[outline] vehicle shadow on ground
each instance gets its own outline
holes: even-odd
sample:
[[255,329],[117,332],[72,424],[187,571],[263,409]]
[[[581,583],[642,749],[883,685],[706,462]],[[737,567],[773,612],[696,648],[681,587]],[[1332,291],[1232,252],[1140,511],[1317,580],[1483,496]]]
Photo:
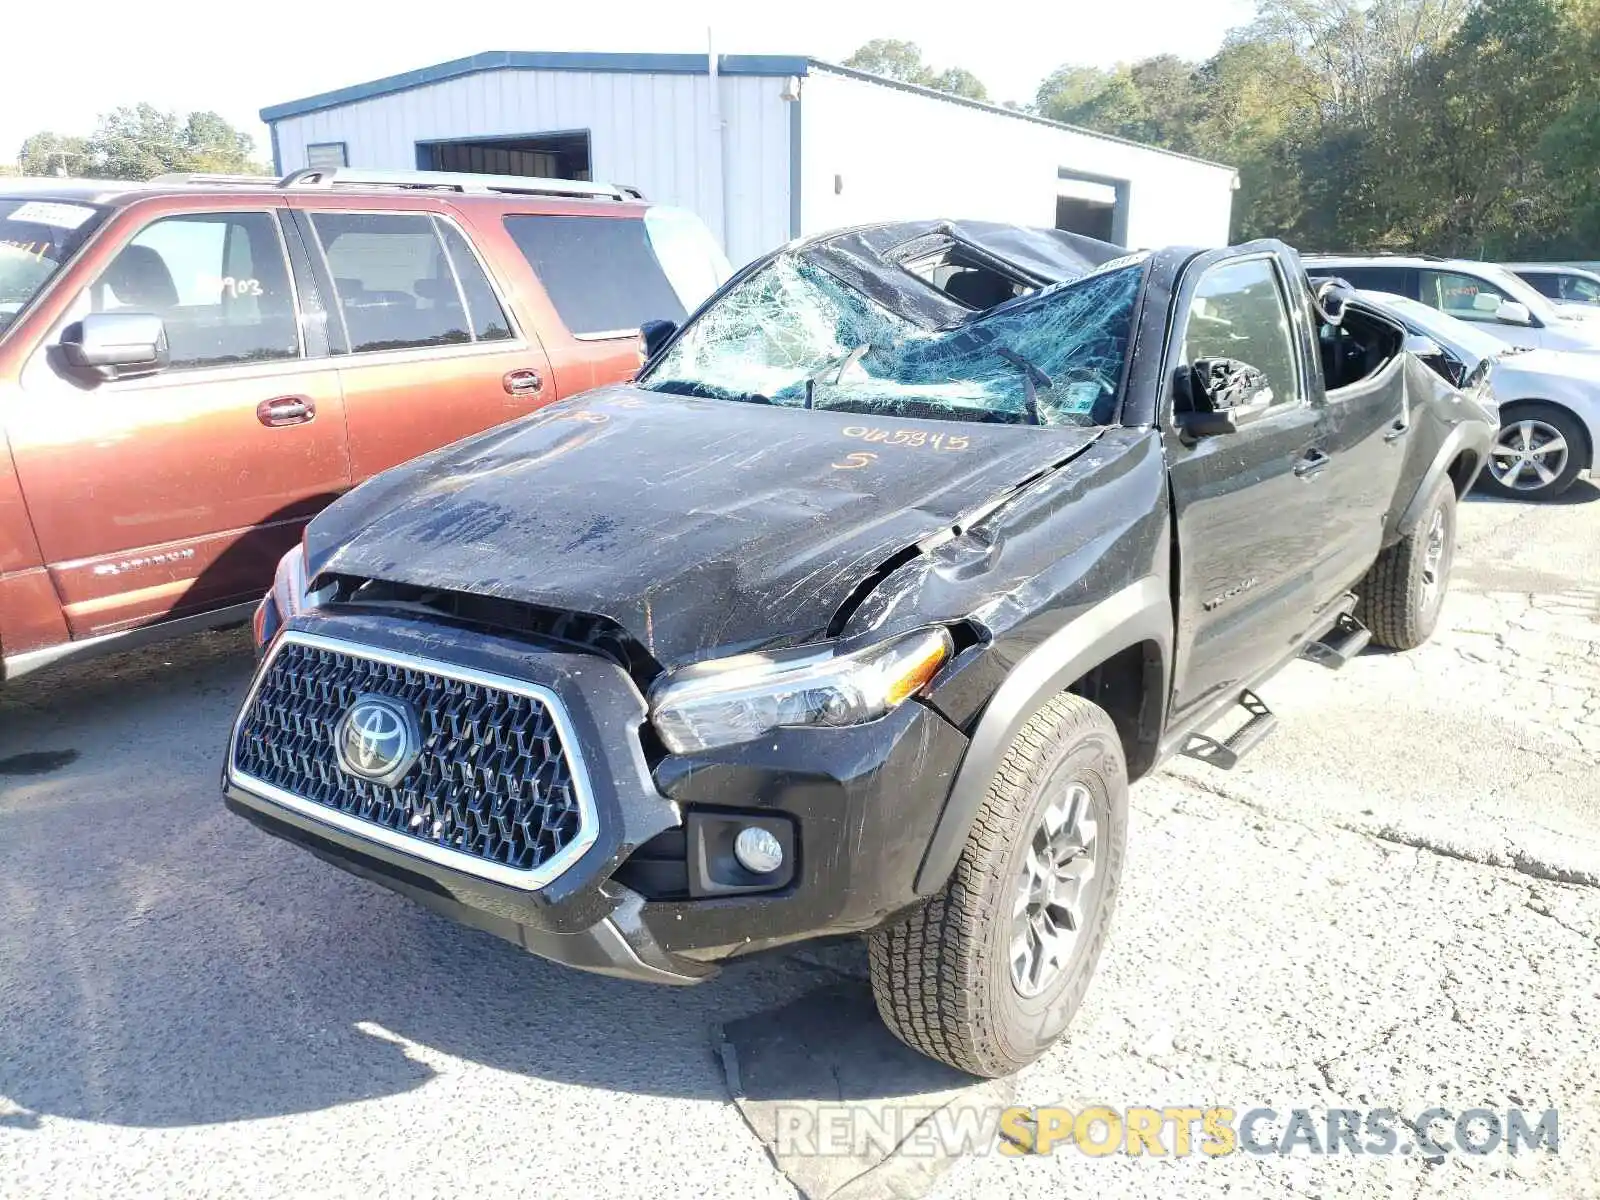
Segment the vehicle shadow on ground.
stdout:
[[1600,484],[1591,479],[1579,478],[1559,497],[1548,500],[1528,500],[1490,495],[1477,488],[1468,493],[1467,501],[1494,505],[1569,506],[1590,504],[1600,500]]
[[[300,1113],[411,1090],[466,1061],[522,1076],[645,1095],[727,1100],[716,1030],[840,983],[865,997],[860,944],[738,962],[710,983],[692,988],[654,987],[583,974],[543,962],[487,934],[468,930],[262,834],[223,809],[218,788],[224,742],[252,666],[246,638],[215,635],[25,680],[0,697],[0,761],[27,755],[28,772],[0,777],[0,1124],[26,1130],[43,1114],[134,1126],[171,1127]],[[836,994],[807,1026],[818,1041],[858,1042],[872,1005],[836,1004]],[[871,1087],[884,1097],[927,1090],[926,1061],[892,1043],[908,1064],[903,1073],[886,1057]],[[812,1077],[764,1084],[768,1099],[839,1099],[832,1083]]]

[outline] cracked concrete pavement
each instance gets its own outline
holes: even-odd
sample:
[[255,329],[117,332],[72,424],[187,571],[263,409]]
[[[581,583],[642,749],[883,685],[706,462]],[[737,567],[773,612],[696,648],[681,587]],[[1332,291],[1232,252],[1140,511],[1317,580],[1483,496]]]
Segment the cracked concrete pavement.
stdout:
[[[700,989],[653,989],[569,973],[453,925],[262,836],[222,811],[215,789],[221,743],[250,668],[242,637],[219,634],[26,681],[0,698],[0,1190],[7,1196],[447,1196],[483,1192],[535,1196],[794,1196],[726,1095],[710,1036],[712,1025],[776,1008],[839,976],[827,955],[803,953],[746,962]],[[1048,1157],[971,1156],[933,1186],[932,1197],[1600,1197],[1600,489],[1582,482],[1565,505],[1464,504],[1455,582],[1437,639],[1413,655],[1367,654],[1338,675],[1298,663],[1262,692],[1282,718],[1279,731],[1232,774],[1180,760],[1135,788],[1128,868],[1111,942],[1068,1041],[1016,1081],[1021,1104],[1273,1108],[1560,1109],[1561,1152],[1446,1157],[1088,1157],[1067,1146]]]

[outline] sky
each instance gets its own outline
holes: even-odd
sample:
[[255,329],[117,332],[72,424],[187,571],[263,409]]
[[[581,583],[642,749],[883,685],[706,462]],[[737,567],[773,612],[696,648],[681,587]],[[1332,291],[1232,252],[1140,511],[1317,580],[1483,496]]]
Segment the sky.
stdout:
[[452,4],[369,3],[358,0],[296,0],[266,9],[200,0],[78,0],[62,41],[17,39],[0,56],[7,102],[0,106],[0,161],[12,161],[31,133],[87,134],[102,111],[143,101],[182,113],[210,108],[255,138],[258,158],[267,159],[267,134],[256,114],[266,106],[487,50],[554,51],[705,52],[709,28],[720,53],[784,53],[840,61],[871,38],[913,40],[933,67],[965,66],[983,80],[995,101],[1031,99],[1041,79],[1063,62],[1107,66],[1165,52],[1200,60],[1216,51],[1228,29],[1250,19],[1253,0],[989,0],[974,6],[947,0],[803,0],[775,3],[745,0],[603,0],[587,3],[531,3],[527,0],[475,0],[452,22]]

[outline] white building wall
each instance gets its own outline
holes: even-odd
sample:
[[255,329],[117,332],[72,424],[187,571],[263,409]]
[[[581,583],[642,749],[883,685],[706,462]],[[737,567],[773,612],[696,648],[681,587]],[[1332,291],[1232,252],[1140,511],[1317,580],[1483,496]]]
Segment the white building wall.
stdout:
[[1129,181],[1128,245],[1140,248],[1177,244],[1220,246],[1228,243],[1234,172],[1227,168],[976,108],[813,68],[802,88],[802,233],[880,220],[937,217],[981,219],[1045,227],[1054,226],[1060,167]]
[[305,167],[307,144],[344,141],[350,167],[414,169],[417,142],[589,130],[594,179],[638,186],[650,200],[692,209],[722,240],[725,190],[727,218],[725,248],[737,266],[790,237],[790,103],[782,100],[783,77],[720,75],[719,95],[727,145],[727,180],[719,186],[708,75],[506,69],[478,73],[277,121],[275,134],[283,171]]

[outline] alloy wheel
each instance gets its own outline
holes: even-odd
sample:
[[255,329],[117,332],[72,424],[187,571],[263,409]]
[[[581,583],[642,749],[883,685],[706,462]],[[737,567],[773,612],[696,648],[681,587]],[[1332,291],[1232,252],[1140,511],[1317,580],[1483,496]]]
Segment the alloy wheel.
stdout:
[[1507,489],[1523,492],[1536,491],[1553,483],[1566,469],[1571,451],[1560,430],[1540,419],[1524,418],[1502,428],[1490,456],[1489,469],[1495,480]]
[[1070,962],[1075,948],[1094,915],[1098,894],[1097,880],[1100,849],[1101,806],[1085,783],[1074,781],[1046,807],[1031,837],[1017,886],[1010,933],[1009,958],[1013,985],[1022,997],[1034,997],[1046,990]]
[[1431,611],[1439,601],[1448,571],[1448,547],[1447,526],[1443,507],[1435,510],[1427,531],[1423,548],[1421,591],[1422,606],[1424,611]]

